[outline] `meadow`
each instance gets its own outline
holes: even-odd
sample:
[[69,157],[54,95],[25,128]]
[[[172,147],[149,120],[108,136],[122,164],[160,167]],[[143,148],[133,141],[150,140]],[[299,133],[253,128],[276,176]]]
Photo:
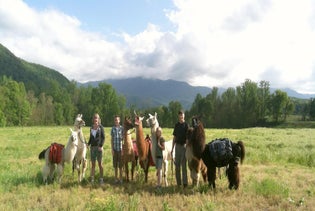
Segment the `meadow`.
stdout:
[[[80,185],[77,181],[77,174],[72,175],[71,164],[65,164],[65,169],[61,183],[54,182],[47,185],[43,184],[41,170],[45,162],[38,159],[39,153],[53,142],[66,144],[70,133],[69,127],[54,127],[14,127],[0,128],[0,193],[0,210],[312,210],[315,206],[315,128],[258,128],[236,129],[206,129],[206,137],[208,141],[218,138],[227,137],[234,141],[242,140],[246,148],[246,155],[244,163],[240,166],[241,176],[240,190],[229,190],[226,176],[217,179],[217,189],[213,190],[203,183],[198,187],[191,187],[191,180],[188,188],[184,189],[175,187],[175,177],[170,168],[168,177],[170,185],[159,190],[155,188],[156,181],[155,168],[150,168],[148,183],[144,183],[142,169],[138,166],[135,180],[118,185],[114,183],[114,174],[110,149],[110,138],[109,134],[110,128],[105,128],[106,136],[103,159],[105,176],[103,185],[89,183],[90,165],[84,180]],[[172,137],[172,129],[165,128],[162,135],[169,141]],[[85,126],[83,130],[86,140],[89,136],[89,128]],[[145,133],[149,133],[149,129],[145,128]]]

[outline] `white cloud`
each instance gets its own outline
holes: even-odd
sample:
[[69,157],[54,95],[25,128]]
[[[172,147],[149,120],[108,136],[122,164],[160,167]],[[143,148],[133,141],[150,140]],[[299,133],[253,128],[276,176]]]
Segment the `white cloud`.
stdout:
[[266,80],[270,82],[272,87],[289,87],[301,92],[310,93],[315,93],[315,42],[314,38],[315,22],[315,5],[311,0],[299,1],[243,0],[237,1],[223,0],[219,1],[211,0],[174,0],[175,9],[166,8],[168,18],[176,27],[175,31],[163,32],[155,23],[148,23],[147,28],[133,36],[127,33],[116,33],[120,41],[108,41],[105,35],[84,31],[81,26],[81,21],[60,11],[49,9],[38,11],[30,7],[20,0],[0,1],[0,42],[7,47],[16,55],[28,61],[38,63],[58,70],[68,78],[82,82],[93,80],[141,76],[168,79],[182,80],[196,85],[234,87],[241,84],[246,78],[255,81]]

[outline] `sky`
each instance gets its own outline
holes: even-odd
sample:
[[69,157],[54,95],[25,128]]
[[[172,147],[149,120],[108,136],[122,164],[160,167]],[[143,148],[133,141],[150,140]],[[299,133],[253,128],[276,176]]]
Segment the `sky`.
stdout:
[[17,56],[29,62],[40,64],[57,70],[70,80],[79,82],[98,81],[106,79],[119,79],[135,77],[155,78],[165,80],[170,79],[187,82],[194,86],[201,86],[227,88],[239,86],[248,79],[259,84],[260,81],[269,81],[271,88],[290,88],[305,94],[315,94],[315,1],[309,0],[232,0],[87,0],[0,0],[0,43]]

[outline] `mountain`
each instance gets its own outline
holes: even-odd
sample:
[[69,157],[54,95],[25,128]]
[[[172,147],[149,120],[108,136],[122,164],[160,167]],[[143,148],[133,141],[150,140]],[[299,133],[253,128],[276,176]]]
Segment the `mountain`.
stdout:
[[[124,95],[126,97],[127,105],[134,105],[139,108],[156,107],[162,105],[168,106],[169,102],[174,101],[180,102],[182,106],[186,109],[190,108],[191,105],[195,98],[198,93],[202,95],[203,97],[210,93],[211,89],[207,87],[197,86],[192,86],[187,83],[174,80],[147,79],[140,77],[135,78],[121,79],[112,79],[101,81],[100,82],[104,82],[108,84],[111,84],[118,94]],[[99,82],[95,81],[93,82],[88,82],[82,85],[86,86],[90,85],[93,86],[97,86]]]
[[[170,80],[148,79],[140,77],[134,77],[136,78],[120,79],[111,79],[107,80],[99,81],[88,82],[80,85],[86,86],[90,85],[96,87],[100,82],[104,82],[112,85],[115,90],[120,94],[125,96],[127,101],[127,105],[134,105],[139,108],[143,108],[154,107],[158,106],[163,105],[167,106],[171,101],[176,101],[180,102],[185,109],[189,109],[194,101],[197,94],[201,94],[203,97],[210,93],[212,89],[207,87],[199,86],[192,86],[187,83],[174,80]],[[306,99],[315,98],[315,94],[302,94],[295,91],[289,88],[280,90],[287,93],[289,97],[292,97],[302,99]],[[219,94],[222,94],[226,89],[222,88],[219,88]],[[276,89],[270,87],[270,92],[273,93]]]
[[65,87],[71,82],[67,78],[57,71],[38,64],[30,63],[23,60],[17,57],[1,44],[0,45],[0,76],[4,75],[11,78],[16,81],[23,82],[27,90],[33,90],[37,94],[49,91],[51,87],[55,87],[56,85],[60,85],[61,87]]
[[[286,92],[289,97],[294,97],[300,99],[306,99],[315,98],[315,94],[303,94],[296,92],[296,91],[289,88],[284,88],[286,89],[282,89],[280,90]],[[273,90],[275,90],[274,88]]]

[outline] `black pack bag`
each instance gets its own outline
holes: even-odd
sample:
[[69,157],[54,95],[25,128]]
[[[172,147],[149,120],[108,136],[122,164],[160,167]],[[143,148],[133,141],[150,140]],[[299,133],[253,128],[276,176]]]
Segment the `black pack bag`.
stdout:
[[233,158],[232,147],[232,143],[229,139],[225,138],[220,138],[222,139],[216,139],[211,142],[208,144],[209,146],[210,153],[213,159],[217,164],[217,167],[220,167],[227,166],[230,160],[231,159]]

